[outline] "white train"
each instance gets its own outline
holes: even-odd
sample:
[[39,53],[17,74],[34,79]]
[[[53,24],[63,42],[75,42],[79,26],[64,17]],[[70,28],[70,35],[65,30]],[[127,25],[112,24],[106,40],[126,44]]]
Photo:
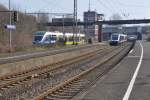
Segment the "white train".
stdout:
[[109,43],[111,45],[117,45],[123,43],[127,41],[127,35],[123,34],[113,33],[111,36]]
[[137,40],[137,36],[135,35],[128,35],[127,37],[127,41],[131,42],[135,42]]
[[58,42],[64,42],[64,44],[73,44],[73,42],[77,44],[83,44],[85,41],[85,35],[80,33],[75,34],[71,33],[66,33],[64,34],[60,32],[49,32],[43,31],[40,31],[33,33],[33,38],[34,36],[33,43],[34,44],[46,45],[49,44],[54,44]]

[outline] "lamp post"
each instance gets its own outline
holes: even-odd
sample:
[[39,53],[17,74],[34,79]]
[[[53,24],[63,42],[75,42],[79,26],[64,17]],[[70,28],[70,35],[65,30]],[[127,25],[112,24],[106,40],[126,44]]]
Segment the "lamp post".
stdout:
[[76,41],[77,29],[77,0],[74,0],[74,15],[73,28],[73,45],[74,45]]
[[62,22],[63,24],[62,30],[63,34],[63,42],[65,45],[65,38],[64,25],[64,14],[63,16]]
[[[9,47],[11,53],[12,50],[12,37],[11,28],[9,31]],[[11,7],[10,2],[11,4],[10,0],[9,1],[9,23],[11,26]]]

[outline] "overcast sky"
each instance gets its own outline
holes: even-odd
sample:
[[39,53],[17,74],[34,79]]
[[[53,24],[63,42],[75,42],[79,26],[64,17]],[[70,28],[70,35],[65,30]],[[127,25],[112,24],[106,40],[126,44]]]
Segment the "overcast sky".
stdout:
[[[144,18],[150,18],[150,0],[91,0],[91,10],[95,10],[99,13],[103,13],[106,17],[106,19],[110,19],[109,18],[112,14],[116,13],[120,14],[123,18],[123,19],[127,19],[135,18],[133,19]],[[75,0],[11,0],[9,1],[11,1],[11,8],[18,8],[23,11],[30,12],[36,12],[40,11],[56,13],[73,13],[73,1]],[[78,15],[81,19],[82,18],[83,12],[88,10],[89,0],[78,0]],[[8,7],[8,0],[0,0],[0,3],[6,5],[4,6]]]

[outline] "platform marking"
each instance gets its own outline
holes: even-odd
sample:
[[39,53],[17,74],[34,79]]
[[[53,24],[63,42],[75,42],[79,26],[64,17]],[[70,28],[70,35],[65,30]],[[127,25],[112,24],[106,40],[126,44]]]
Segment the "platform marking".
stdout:
[[132,49],[132,51],[131,49],[129,53],[131,54],[132,53],[134,49]]
[[128,100],[130,96],[132,90],[137,76],[142,63],[143,57],[143,44],[142,46],[141,42],[138,43],[140,43],[141,51],[141,56],[138,64],[133,76],[131,80],[127,90],[122,100]]
[[142,56],[128,56],[128,58],[140,58]]

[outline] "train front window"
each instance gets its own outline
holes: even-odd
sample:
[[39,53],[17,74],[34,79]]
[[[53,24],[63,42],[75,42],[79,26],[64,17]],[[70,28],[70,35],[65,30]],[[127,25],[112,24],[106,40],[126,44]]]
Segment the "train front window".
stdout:
[[43,36],[35,36],[34,39],[34,41],[41,41]]
[[49,40],[56,41],[57,38],[56,35],[51,35],[50,38],[51,39]]
[[112,40],[118,40],[118,35],[112,35]]
[[45,41],[56,41],[57,37],[56,39],[56,35],[48,35],[45,37]]

